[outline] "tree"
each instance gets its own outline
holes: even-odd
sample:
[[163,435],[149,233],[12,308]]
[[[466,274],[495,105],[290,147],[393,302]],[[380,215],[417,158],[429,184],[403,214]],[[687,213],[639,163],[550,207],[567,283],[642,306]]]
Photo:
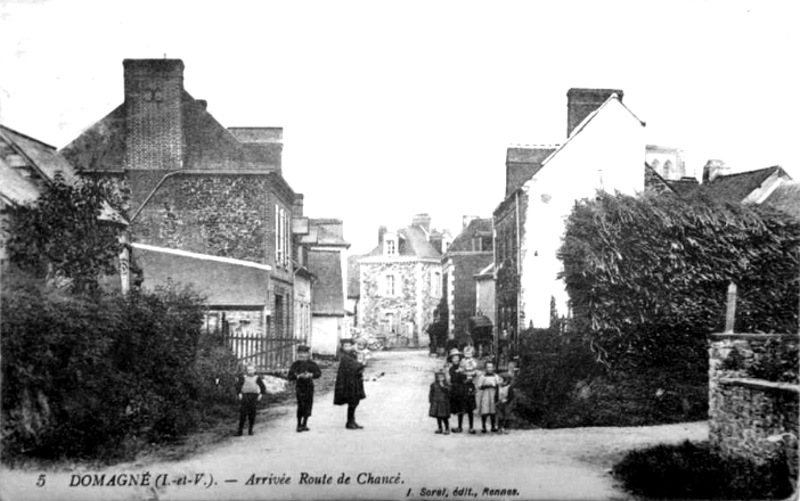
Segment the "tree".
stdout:
[[100,217],[110,207],[122,207],[121,196],[108,184],[101,181],[89,180],[80,181],[74,185],[67,184],[61,175],[57,174],[53,183],[46,187],[39,199],[31,205],[9,206],[4,209],[4,230],[7,236],[6,245],[10,263],[38,278],[53,282],[65,282],[72,293],[84,293],[97,291],[99,277],[104,274],[109,275],[117,273],[116,260],[122,249],[119,237],[122,226]]

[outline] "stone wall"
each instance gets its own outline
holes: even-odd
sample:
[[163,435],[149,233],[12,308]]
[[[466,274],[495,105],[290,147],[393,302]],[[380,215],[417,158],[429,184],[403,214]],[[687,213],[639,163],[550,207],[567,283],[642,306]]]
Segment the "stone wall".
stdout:
[[761,463],[779,457],[782,451],[789,453],[789,457],[796,458],[797,452],[800,385],[794,383],[768,381],[751,377],[748,371],[767,356],[767,345],[777,342],[798,346],[798,335],[758,334],[714,334],[711,339],[709,353],[709,429],[711,446],[726,455],[750,458]]
[[267,195],[270,186],[265,177],[253,176],[178,176],[167,179],[143,210],[133,227],[137,241],[148,244],[262,263],[268,262],[267,249],[273,249],[267,236],[271,221]]

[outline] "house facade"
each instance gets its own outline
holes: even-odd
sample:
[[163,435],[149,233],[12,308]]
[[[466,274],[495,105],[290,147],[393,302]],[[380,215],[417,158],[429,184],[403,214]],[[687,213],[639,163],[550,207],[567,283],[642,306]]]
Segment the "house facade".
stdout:
[[544,159],[529,168],[530,178],[507,177],[506,199],[494,210],[496,295],[496,327],[499,335],[516,346],[520,329],[531,327],[547,328],[553,315],[568,315],[568,299],[563,282],[557,277],[562,267],[556,255],[565,229],[565,223],[576,201],[594,196],[597,190],[614,191],[631,194],[642,191],[644,187],[645,144],[643,130],[644,124],[622,103],[623,91],[611,89],[571,89],[568,94],[568,139],[550,152],[542,152]]
[[332,356],[336,354],[339,341],[344,337],[349,336],[351,319],[346,310],[348,250],[350,245],[344,238],[342,220],[330,218],[304,218],[306,221],[296,221],[296,233],[298,250],[312,277],[310,313],[311,327],[308,343],[315,354]]
[[[473,216],[464,216],[462,222],[462,231],[455,238],[442,258],[443,278],[447,285],[448,337],[457,339],[468,332],[475,342],[476,334],[476,323],[481,323],[481,333],[485,332],[487,327],[484,323],[493,317],[479,320],[475,317],[486,315],[478,312],[475,275],[478,274],[493,262],[493,231],[491,218],[480,218]],[[491,334],[491,324],[488,332]]]
[[[251,310],[231,311],[226,317],[230,329],[247,328],[294,346],[294,274],[292,231],[293,209],[297,195],[283,178],[281,170],[282,128],[268,127],[224,128],[207,110],[207,102],[192,97],[184,87],[182,61],[175,59],[125,59],[124,64],[124,102],[66,146],[61,152],[82,174],[114,180],[129,196],[131,241],[140,244],[269,266],[269,280],[264,283],[263,308],[258,312]],[[170,279],[170,270],[143,269],[146,284],[164,283]],[[220,288],[231,284],[219,283]]]
[[389,346],[428,346],[428,337],[425,330],[433,320],[434,312],[442,296],[442,249],[447,247],[450,240],[449,233],[436,231],[430,227],[430,217],[426,214],[418,214],[413,219],[411,225],[395,231],[389,231],[384,227],[380,227],[378,243],[374,250],[359,260],[360,290],[359,295],[358,324],[362,333],[386,336]]

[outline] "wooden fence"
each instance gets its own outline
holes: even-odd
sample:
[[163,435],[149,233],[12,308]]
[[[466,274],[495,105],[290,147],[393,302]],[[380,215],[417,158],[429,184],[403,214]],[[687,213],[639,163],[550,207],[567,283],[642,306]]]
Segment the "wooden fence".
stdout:
[[229,332],[224,328],[222,337],[224,344],[230,348],[237,358],[244,364],[253,364],[258,372],[271,371],[279,372],[288,370],[294,358],[294,348],[301,341],[293,338],[265,336],[256,332]]

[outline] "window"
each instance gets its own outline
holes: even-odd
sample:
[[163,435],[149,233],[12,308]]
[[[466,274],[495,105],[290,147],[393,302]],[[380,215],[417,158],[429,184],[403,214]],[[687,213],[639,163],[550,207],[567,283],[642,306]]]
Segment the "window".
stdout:
[[431,283],[432,295],[435,297],[441,297],[441,272],[436,271],[431,274],[432,285]]
[[387,275],[385,278],[385,295],[394,296],[396,292],[395,285],[395,279],[394,275]]
[[668,160],[664,163],[663,172],[663,177],[666,179],[671,179],[673,172],[673,166],[672,161]]
[[289,222],[289,216],[285,210],[276,204],[275,207],[275,261],[277,266],[288,267],[291,261],[291,252],[289,236],[290,235]]
[[394,240],[387,240],[386,243],[386,254],[390,256],[396,255],[396,241]]
[[384,319],[384,323],[386,331],[384,332],[390,333],[394,333],[395,331],[395,326],[394,313],[386,313]]
[[483,250],[481,246],[482,242],[480,237],[473,237],[472,240],[472,251],[475,252],[480,252]]

